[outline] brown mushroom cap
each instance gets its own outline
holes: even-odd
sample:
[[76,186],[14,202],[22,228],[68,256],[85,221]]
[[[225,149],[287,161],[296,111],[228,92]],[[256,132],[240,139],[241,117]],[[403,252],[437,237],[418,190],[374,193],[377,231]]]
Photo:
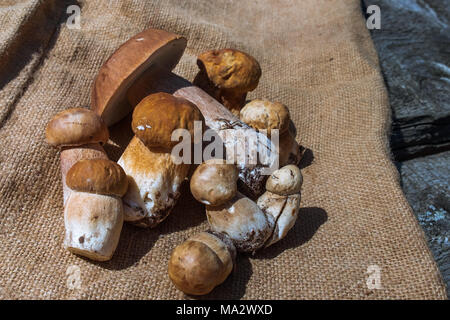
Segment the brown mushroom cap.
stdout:
[[169,276],[176,287],[187,294],[198,295],[206,294],[212,291],[214,287],[222,283],[230,273],[233,267],[233,258],[232,253],[234,248],[228,247],[229,243],[223,242],[219,237],[207,232],[203,232],[190,238],[175,248],[169,261],[168,270]]
[[91,108],[104,119],[108,126],[118,122],[132,110],[132,106],[126,101],[126,93],[128,89],[143,73],[156,72],[161,69],[170,71],[175,67],[182,55],[186,46],[187,40],[183,37],[166,31],[154,29],[147,29],[136,35],[119,47],[109,58],[100,69],[92,87],[91,100]]
[[240,120],[257,130],[267,130],[267,134],[270,134],[272,129],[278,129],[280,134],[288,130],[290,118],[290,114],[288,108],[284,105],[278,102],[273,102],[266,100],[255,99],[245,105],[240,112]]
[[74,146],[78,146],[93,143],[106,143],[109,138],[109,133],[105,123],[97,114],[90,110],[82,108],[72,108],[63,111],[54,116],[50,122],[47,125],[45,134],[47,143],[55,147]]
[[218,88],[243,92],[253,91],[257,86],[261,75],[261,69],[259,63],[251,56],[241,51],[234,49],[222,49],[220,50],[211,50],[203,53],[198,56],[197,64],[201,70],[205,72],[209,80]]
[[266,190],[279,195],[289,195],[299,193],[302,185],[303,179],[299,168],[295,165],[287,165],[273,172],[269,177],[266,183]]
[[188,130],[192,139],[194,138],[194,121],[201,121],[203,126],[204,122],[204,118],[199,109],[194,104],[183,98],[175,97],[170,94],[161,92],[150,95],[143,99],[136,107],[133,113],[132,125],[132,129],[136,136],[148,147],[157,147],[169,149],[179,143],[179,141],[171,141],[171,137],[174,130],[179,129],[184,129]]
[[128,186],[128,179],[123,169],[119,165],[112,161],[104,159],[91,159],[87,160],[81,160],[74,164],[69,170],[66,177],[66,182],[69,188],[77,191],[122,197],[126,193]]
[[191,178],[190,187],[192,194],[196,200],[207,205],[216,206],[224,203],[233,198],[237,191],[237,181],[239,172],[235,164],[227,164],[224,160],[218,159],[210,159],[197,167]]

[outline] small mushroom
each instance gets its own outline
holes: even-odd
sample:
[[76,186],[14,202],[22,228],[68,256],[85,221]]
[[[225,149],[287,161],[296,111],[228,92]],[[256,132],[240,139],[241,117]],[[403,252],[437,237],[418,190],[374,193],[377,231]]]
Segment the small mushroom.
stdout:
[[266,183],[266,190],[279,195],[289,195],[301,192],[300,191],[303,180],[300,170],[297,166],[293,165],[287,165],[273,172],[269,177]]
[[290,114],[288,108],[283,104],[276,102],[272,102],[265,100],[253,100],[245,105],[240,114],[240,119],[258,131],[262,131],[270,137],[275,129],[279,129],[279,143],[278,147],[279,159],[279,165],[284,166],[288,164],[298,164],[301,158],[301,153],[300,148],[295,138],[295,128],[290,118]]
[[63,111],[54,116],[48,124],[46,128],[46,142],[52,146],[57,147],[79,146],[87,144],[98,143],[105,143],[108,141],[109,137],[108,129],[102,119],[91,110],[80,108],[71,108]]
[[232,270],[235,262],[236,250],[231,240],[226,235],[208,231],[210,232],[203,232],[191,237],[174,249],[170,258],[168,266],[168,273],[171,280],[177,288],[187,294],[194,295],[203,295],[209,293],[217,286],[224,282]]
[[220,50],[211,50],[203,53],[198,56],[197,64],[200,70],[194,80],[194,84],[203,89],[237,116],[239,116],[239,112],[245,103],[247,92],[252,91],[257,87],[261,73],[261,69],[259,63],[251,56],[241,51],[234,49],[224,49]]
[[300,192],[303,179],[299,168],[294,165],[288,165],[273,172],[266,182],[266,192],[257,199],[257,204],[266,215],[274,221],[274,225],[272,233],[270,237],[266,242],[265,247],[272,245],[285,237],[288,232],[294,225],[297,219],[300,205]]
[[130,142],[118,162],[123,168],[129,179],[129,188],[123,198],[124,204],[124,220],[142,227],[154,227],[163,221],[170,213],[180,195],[180,188],[189,171],[190,163],[177,163],[171,153],[171,149],[177,142],[170,141],[174,129],[187,129],[193,138],[194,121],[200,121],[204,126],[204,119],[197,107],[183,98],[178,98],[166,93],[156,93],[146,97],[137,105],[133,113],[132,128],[135,135]]
[[267,130],[267,133],[270,137],[271,129],[278,129],[280,135],[288,130],[290,119],[290,114],[288,108],[284,105],[278,102],[272,102],[265,100],[255,99],[245,105],[243,109],[240,112],[240,118],[241,120],[257,130]]
[[254,201],[237,192],[234,198],[220,206],[206,206],[207,218],[210,226],[213,231],[226,234],[230,237],[238,251],[245,252],[253,252],[262,247],[272,233],[274,222],[271,216],[267,216],[257,205]]
[[66,229],[65,246],[71,252],[99,261],[110,260],[117,246],[123,223],[123,209],[121,197],[125,194],[128,186],[128,181],[122,168],[112,161],[103,159],[90,159],[77,162],[67,173],[67,184],[72,190],[65,208],[65,225]]
[[199,165],[194,172],[191,178],[190,187],[192,194],[196,200],[204,204],[212,206],[217,206],[225,203],[235,196],[237,191],[238,169],[234,164],[227,164],[223,159],[210,159]]

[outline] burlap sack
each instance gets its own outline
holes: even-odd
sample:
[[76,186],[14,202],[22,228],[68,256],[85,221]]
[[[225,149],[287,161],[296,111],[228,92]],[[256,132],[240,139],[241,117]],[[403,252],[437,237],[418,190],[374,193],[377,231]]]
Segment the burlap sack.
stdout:
[[[44,141],[44,126],[55,113],[67,108],[88,106],[91,83],[100,66],[117,47],[131,36],[148,27],[162,28],[186,36],[189,40],[187,52],[175,71],[191,80],[196,72],[195,57],[201,51],[213,48],[235,47],[250,53],[260,61],[263,72],[259,87],[249,96],[281,101],[289,106],[298,131],[298,141],[310,150],[302,164],[304,177],[302,205],[298,222],[283,241],[253,256],[240,255],[235,271],[224,284],[214,290],[207,298],[315,299],[322,298],[445,298],[444,285],[425,242],[424,235],[400,189],[397,171],[390,160],[386,137],[389,126],[389,106],[376,55],[357,0],[340,1],[320,0],[288,1],[174,1],[98,1],[80,2],[53,0],[2,0],[0,4],[0,102],[1,179],[0,294],[1,298],[40,298],[153,299],[186,298],[169,281],[166,269],[171,250],[189,236],[207,228],[203,207],[192,199],[187,188],[179,204],[169,218],[155,230],[144,230],[125,225],[115,257],[107,263],[92,263],[63,250],[63,213],[58,151],[47,146]],[[81,6],[81,29],[68,29],[66,9],[71,3]],[[121,150],[110,145],[108,149],[111,158],[116,160]],[[378,274],[381,282],[374,281]]]

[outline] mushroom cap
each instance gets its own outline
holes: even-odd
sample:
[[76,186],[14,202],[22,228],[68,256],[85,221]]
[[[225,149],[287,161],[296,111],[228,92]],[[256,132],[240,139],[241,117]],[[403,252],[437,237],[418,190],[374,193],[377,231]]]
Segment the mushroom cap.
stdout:
[[272,129],[278,129],[280,134],[288,130],[290,119],[290,114],[288,108],[284,105],[278,102],[273,102],[266,100],[255,99],[245,105],[240,112],[240,120],[257,130],[267,130],[267,134],[270,134]]
[[127,115],[132,110],[132,106],[127,102],[126,93],[129,87],[144,73],[152,72],[156,74],[160,69],[170,71],[176,66],[185,49],[187,41],[186,38],[180,36],[166,31],[154,29],[147,29],[136,35],[120,46],[108,59],[101,68],[98,73],[93,84],[91,95],[91,108],[104,119],[108,126],[109,126],[119,121]]
[[199,165],[194,172],[191,178],[190,187],[192,194],[197,201],[207,205],[215,206],[223,204],[233,198],[237,191],[237,183],[239,172],[235,164],[227,164],[223,159],[210,159]]
[[206,294],[212,291],[214,287],[222,283],[230,273],[233,267],[233,262],[232,249],[218,237],[208,232],[203,232],[190,238],[175,248],[172,253],[168,267],[168,273],[170,278],[176,287],[187,294],[198,295]]
[[241,51],[234,49],[223,49],[219,50],[212,50],[204,52],[198,56],[197,64],[202,72],[205,72],[209,80],[217,87],[223,89],[241,92],[246,92],[254,90],[257,86],[261,75],[261,69],[259,64],[255,58]]
[[255,202],[248,198],[237,192],[234,198],[223,205],[219,206],[206,206],[207,219],[212,230],[219,233],[223,233],[229,236],[238,251],[245,252],[253,252],[262,247],[272,233],[274,221],[269,217],[259,208]]
[[295,165],[287,165],[273,172],[269,177],[266,183],[266,190],[279,195],[289,195],[294,194],[300,192],[303,180],[302,175],[299,168]]
[[86,159],[78,161],[69,170],[66,177],[66,182],[68,187],[74,190],[84,192],[116,196],[121,197],[126,193],[128,186],[128,179],[122,167],[113,161],[105,159]]
[[74,146],[78,146],[93,143],[106,143],[109,138],[109,133],[106,125],[102,119],[97,114],[90,110],[82,108],[72,108],[63,111],[55,115],[47,125],[45,134],[47,143],[55,147]]
[[262,196],[257,199],[257,204],[268,217],[272,217],[272,220],[275,221],[272,234],[265,244],[265,248],[279,241],[285,237],[289,231],[294,226],[298,216],[300,205],[300,193],[284,196],[279,195],[266,191]]
[[136,107],[133,113],[132,122],[132,129],[136,136],[148,147],[157,147],[166,149],[170,149],[180,141],[171,141],[172,132],[177,129],[183,129],[188,130],[192,141],[194,137],[194,121],[201,121],[203,130],[204,118],[199,109],[192,103],[184,98],[176,97],[170,94],[160,92],[148,96],[141,101]]

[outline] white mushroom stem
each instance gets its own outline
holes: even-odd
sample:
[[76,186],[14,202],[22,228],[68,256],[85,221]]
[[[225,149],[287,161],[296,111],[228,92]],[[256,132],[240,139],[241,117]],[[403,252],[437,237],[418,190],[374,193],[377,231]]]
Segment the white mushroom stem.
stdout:
[[137,137],[133,137],[118,162],[122,167],[127,175],[129,180],[128,192],[123,196],[124,206],[124,220],[130,222],[142,227],[154,227],[164,220],[169,214],[175,205],[180,193],[180,188],[188,173],[190,166],[189,164],[181,164],[177,165],[172,159],[171,154],[167,152],[155,152],[146,147]]
[[65,248],[73,253],[84,256],[93,260],[102,261],[110,260],[118,244],[123,223],[123,214],[122,201],[119,197],[82,192],[72,191],[67,201],[64,212],[64,217],[66,234],[64,244]]
[[266,242],[264,247],[267,247],[283,239],[294,225],[297,219],[300,205],[300,193],[289,195],[279,195],[266,191],[262,196],[257,199],[257,204],[262,211],[275,222],[274,225],[272,234]]
[[219,233],[223,233],[230,237],[237,250],[243,252],[254,252],[264,245],[272,233],[274,221],[270,215],[266,215],[257,205],[254,201],[244,196],[238,192],[234,198],[223,205],[214,207],[208,205],[206,208],[207,219],[212,230]]

